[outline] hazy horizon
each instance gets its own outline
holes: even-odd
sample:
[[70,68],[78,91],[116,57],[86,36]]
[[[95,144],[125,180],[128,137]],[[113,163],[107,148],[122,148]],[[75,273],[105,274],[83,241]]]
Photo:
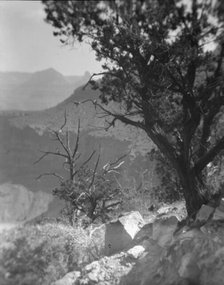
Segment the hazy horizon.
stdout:
[[82,73],[78,74],[65,74],[53,67],[49,67],[51,66],[44,68],[45,69],[40,69],[32,71],[28,71],[14,70],[1,70],[0,68],[0,72],[3,73],[27,73],[32,74],[34,73],[46,71],[52,69],[58,72],[64,76],[66,77],[67,76],[81,76],[87,73],[92,73],[88,70],[86,70]]

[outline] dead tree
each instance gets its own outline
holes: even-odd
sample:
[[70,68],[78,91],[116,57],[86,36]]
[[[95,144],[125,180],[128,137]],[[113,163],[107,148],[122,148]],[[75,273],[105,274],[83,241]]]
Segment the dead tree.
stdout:
[[53,138],[59,143],[59,148],[55,151],[42,151],[43,154],[40,157],[34,164],[38,163],[49,155],[57,156],[63,158],[63,168],[68,171],[68,176],[64,177],[55,172],[50,172],[44,173],[38,176],[37,179],[50,175],[58,178],[61,184],[53,190],[53,194],[62,199],[68,202],[68,206],[70,213],[70,222],[73,224],[74,217],[81,215],[87,216],[90,220],[92,222],[98,218],[100,218],[104,221],[109,217],[108,214],[113,211],[115,207],[119,206],[122,202],[121,195],[121,190],[114,175],[119,173],[119,170],[124,161],[126,154],[121,156],[114,161],[110,161],[101,168],[99,166],[101,156],[100,151],[97,157],[93,169],[88,165],[96,153],[95,149],[85,160],[81,162],[82,155],[79,151],[80,135],[80,120],[78,120],[77,134],[76,138],[72,140],[71,132],[65,129],[67,122],[67,115],[65,111],[64,116],[64,122],[58,131],[52,130]]
[[[81,155],[78,150],[79,150],[80,134],[80,120],[78,120],[77,135],[76,139],[72,143],[71,134],[68,129],[64,130],[66,126],[67,122],[67,115],[65,110],[64,117],[64,121],[61,127],[57,130],[50,130],[53,136],[53,139],[59,143],[60,150],[58,149],[55,151],[40,151],[44,154],[36,161],[33,163],[35,164],[39,163],[41,160],[50,155],[57,156],[63,158],[64,162],[63,163],[63,167],[69,174],[67,180],[74,181],[76,175],[80,167],[84,167],[91,160],[94,155],[96,151],[95,150],[90,154],[86,160],[79,164],[79,168],[77,166],[80,161]],[[37,179],[40,179],[41,177],[49,175],[57,177],[61,182],[66,179],[59,174],[54,172],[50,172],[48,173],[44,173],[38,176]]]

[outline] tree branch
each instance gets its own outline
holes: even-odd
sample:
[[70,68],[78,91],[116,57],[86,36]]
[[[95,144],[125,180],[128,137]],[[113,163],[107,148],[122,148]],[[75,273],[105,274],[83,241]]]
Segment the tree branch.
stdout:
[[67,154],[67,157],[70,158],[71,158],[71,155],[68,149],[60,136],[59,132],[57,131],[53,131],[54,135],[55,133],[56,138],[59,142]]
[[60,175],[54,172],[50,173],[44,173],[40,175],[37,177],[36,176],[36,180],[38,180],[42,178],[44,176],[54,176],[58,178],[60,182],[63,182],[64,178]]
[[100,152],[99,154],[96,162],[92,176],[91,182],[90,183],[88,187],[88,190],[91,189],[92,186],[95,180],[95,177],[99,162],[100,158]]
[[53,155],[60,156],[66,158],[67,158],[67,155],[64,154],[59,152],[58,150],[58,152],[46,151],[47,152],[43,152],[45,153],[37,160],[33,163],[34,165],[38,163],[39,162],[48,155]]
[[[87,100],[82,101],[78,103],[76,102],[73,103],[76,104],[83,104],[87,102],[91,102],[95,107],[99,107],[102,111],[104,111],[107,116],[111,116],[114,117],[115,120],[118,120],[126,124],[128,124],[137,127],[143,128],[143,126],[141,122],[139,121],[134,121],[126,117],[124,116],[126,115],[118,114],[114,113],[105,108],[100,104],[96,101],[98,100],[87,99]],[[114,119],[113,122],[114,124]]]
[[195,173],[199,173],[207,166],[209,162],[211,162],[220,151],[224,149],[224,137],[218,141],[215,146],[210,149],[204,156],[200,158],[193,168],[195,172]]
[[77,136],[74,149],[72,155],[73,160],[76,155],[78,150],[79,145],[80,131],[80,120],[79,118],[78,123]]
[[101,73],[96,73],[92,74],[88,81],[87,82],[83,87],[82,89],[85,90],[85,89],[89,84],[93,78],[93,77],[98,76],[105,75],[109,75],[114,76],[119,78],[119,76],[117,74],[109,72],[99,72]]
[[73,178],[74,178],[76,174],[80,171],[80,169],[88,163],[91,159],[92,158],[96,151],[94,150],[90,155],[79,167],[80,168],[76,170],[73,174]]

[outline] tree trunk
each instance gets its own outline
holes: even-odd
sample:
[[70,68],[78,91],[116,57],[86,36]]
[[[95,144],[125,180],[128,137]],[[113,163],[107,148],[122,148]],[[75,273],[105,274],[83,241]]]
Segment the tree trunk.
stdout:
[[199,181],[195,174],[192,173],[188,171],[182,175],[181,174],[180,180],[183,190],[184,200],[185,198],[187,212],[189,217],[191,217],[194,219],[198,211],[201,207],[204,204],[208,202],[205,196],[200,191],[202,186]]
[[93,222],[95,218],[95,214],[94,214],[97,204],[95,199],[91,197],[90,197],[89,201],[89,205],[87,207],[87,214],[88,218],[92,221],[90,222]]

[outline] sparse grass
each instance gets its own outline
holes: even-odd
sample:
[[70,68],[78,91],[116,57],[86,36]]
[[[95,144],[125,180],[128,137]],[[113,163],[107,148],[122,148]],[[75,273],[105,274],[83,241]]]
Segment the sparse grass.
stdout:
[[5,234],[0,234],[1,247],[0,248],[0,285],[12,285],[16,284],[21,285],[49,285],[63,276],[68,272],[75,270],[97,258],[99,258],[96,245],[89,237],[87,232],[81,228],[73,228],[73,227],[61,224],[49,224],[23,226],[10,230]]

